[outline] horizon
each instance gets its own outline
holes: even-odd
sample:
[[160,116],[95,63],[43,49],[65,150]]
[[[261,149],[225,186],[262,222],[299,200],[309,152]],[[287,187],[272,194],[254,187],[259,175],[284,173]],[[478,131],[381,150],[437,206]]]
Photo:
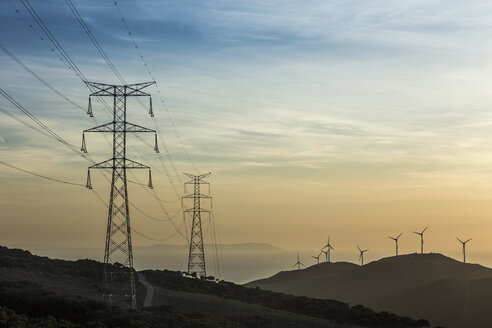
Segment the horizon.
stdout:
[[[298,271],[292,266],[296,261],[296,257],[299,252],[301,261],[305,266],[301,270],[317,265],[316,260],[311,258],[312,252],[308,250],[297,250],[275,249],[271,250],[254,251],[234,250],[221,252],[221,271],[219,275],[215,266],[215,259],[208,261],[207,269],[210,274],[224,280],[242,284],[258,279],[270,277],[279,272]],[[150,269],[172,270],[186,272],[187,253],[186,255],[178,249],[174,249],[157,253],[146,251],[147,246],[134,246],[135,258],[135,268],[140,271]],[[61,249],[57,246],[25,245],[4,245],[4,247],[25,249],[36,255],[59,259],[70,260],[89,259],[102,262],[103,256],[102,250],[97,248],[69,248]],[[358,258],[358,250],[354,247],[353,251],[347,250],[332,254],[332,263],[348,263],[360,266]],[[474,252],[470,257],[467,250],[467,260],[466,264],[483,266],[481,267],[492,269],[491,253]],[[367,252],[364,258],[364,266],[382,260],[397,257],[387,250],[376,250]],[[422,253],[409,251],[401,253],[397,256],[424,255],[440,255],[463,264],[462,252],[426,252]],[[152,246],[167,246],[183,248],[189,247],[185,245],[157,245]],[[320,257],[320,264],[325,263],[324,257]]]

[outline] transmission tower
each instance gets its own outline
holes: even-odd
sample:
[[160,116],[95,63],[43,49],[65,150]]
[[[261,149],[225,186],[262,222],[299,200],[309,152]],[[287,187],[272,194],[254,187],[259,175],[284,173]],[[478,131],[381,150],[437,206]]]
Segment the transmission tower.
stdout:
[[[86,82],[87,85],[94,88],[95,92],[91,93],[89,97],[88,115],[92,116],[91,97],[113,97],[113,121],[84,131],[81,151],[86,152],[85,132],[102,132],[113,133],[113,155],[110,159],[93,165],[88,168],[86,188],[92,189],[90,174],[90,169],[112,169],[112,176],[108,212],[104,260],[104,272],[103,279],[105,284],[104,299],[111,303],[122,297],[123,302],[131,303],[131,308],[136,308],[136,296],[130,221],[127,182],[127,169],[148,169],[149,179],[148,187],[152,188],[151,172],[150,167],[126,158],[126,151],[127,133],[145,133],[150,132],[156,135],[156,131],[127,122],[127,97],[135,97],[148,96],[150,100],[149,114],[153,116],[150,94],[140,91],[156,82],[122,85],[114,85],[92,82]],[[155,137],[155,149],[158,153],[157,140]]]
[[188,267],[188,274],[196,273],[198,277],[202,276],[206,277],[206,270],[204,248],[202,229],[201,213],[204,212],[210,214],[210,211],[202,208],[201,199],[211,199],[211,196],[200,193],[200,185],[205,184],[209,185],[209,183],[203,180],[203,179],[211,174],[210,172],[202,175],[195,175],[183,173],[192,179],[188,181],[184,184],[186,194],[186,185],[193,185],[193,193],[183,196],[183,199],[193,199],[193,207],[184,211],[184,216],[188,213],[192,213],[192,225],[189,248]]

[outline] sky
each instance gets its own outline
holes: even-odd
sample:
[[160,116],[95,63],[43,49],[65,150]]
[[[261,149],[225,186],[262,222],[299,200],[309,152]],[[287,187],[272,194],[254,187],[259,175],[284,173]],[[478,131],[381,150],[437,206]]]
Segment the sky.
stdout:
[[[158,86],[149,87],[160,132],[161,158],[152,153],[152,136],[130,137],[128,156],[152,166],[154,188],[178,227],[182,222],[179,196],[183,196],[184,173],[210,172],[211,194],[214,199],[215,222],[220,243],[265,242],[290,250],[303,249],[316,251],[331,234],[335,248],[349,252],[358,244],[379,253],[392,251],[393,243],[386,237],[404,232],[400,246],[401,253],[418,251],[419,239],[413,232],[427,227],[425,250],[459,255],[460,245],[454,237],[472,238],[467,256],[473,260],[473,250],[492,255],[489,239],[492,232],[492,144],[490,140],[492,120],[492,3],[485,1],[150,1],[119,1],[118,6]],[[7,245],[29,244],[86,247],[103,247],[107,211],[89,189],[45,180],[0,166],[0,240]],[[43,79],[82,108],[87,106],[89,90],[39,36],[41,32],[19,0],[0,1],[0,43]],[[0,160],[52,178],[84,184],[88,162],[64,147],[0,113]],[[0,87],[66,140],[79,147],[82,131],[95,125],[85,113],[47,88],[4,53],[0,52]],[[113,1],[72,1],[106,54],[129,84],[152,80],[124,26]],[[83,73],[92,82],[119,83],[63,0],[30,0],[32,6]],[[131,207],[134,244],[186,243],[169,222],[153,221],[139,212],[163,219],[160,205],[142,186],[129,184],[130,201],[141,211]],[[102,135],[86,135],[88,151],[99,162],[112,156]],[[138,102],[128,102],[129,121],[152,128],[152,121]],[[109,195],[108,182],[96,172],[91,179],[95,190],[107,201]],[[21,118],[27,119],[2,96],[0,107]],[[99,122],[109,121],[101,105],[93,104],[94,115]],[[138,171],[133,178],[145,183],[146,175]]]

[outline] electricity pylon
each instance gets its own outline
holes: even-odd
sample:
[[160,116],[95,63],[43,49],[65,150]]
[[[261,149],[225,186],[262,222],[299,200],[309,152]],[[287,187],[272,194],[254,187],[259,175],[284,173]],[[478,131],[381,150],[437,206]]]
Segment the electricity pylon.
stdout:
[[209,173],[198,175],[183,173],[192,179],[184,184],[186,194],[186,185],[193,184],[193,193],[181,197],[184,199],[193,199],[193,207],[184,211],[184,216],[187,213],[192,213],[192,225],[189,248],[188,267],[188,274],[196,273],[198,277],[202,276],[206,277],[206,271],[204,247],[202,229],[201,213],[205,212],[210,214],[210,211],[201,207],[201,199],[212,199],[209,195],[202,194],[200,190],[200,185],[205,184],[209,185],[209,183],[203,180],[203,179],[211,174],[209,171]]
[[[147,169],[149,173],[149,182],[148,187],[152,189],[151,172],[150,167],[126,158],[126,149],[127,133],[145,133],[150,132],[156,135],[156,131],[134,124],[127,122],[127,97],[151,96],[141,90],[155,83],[151,82],[123,85],[114,85],[92,82],[85,83],[97,90],[89,95],[89,105],[87,114],[92,116],[91,97],[113,97],[113,121],[84,131],[81,150],[87,153],[85,138],[85,132],[102,132],[113,133],[113,155],[110,159],[93,165],[88,168],[87,183],[86,187],[92,189],[90,174],[90,169],[112,169],[112,177],[108,211],[104,261],[104,273],[103,278],[105,285],[104,298],[111,303],[114,297],[124,296],[123,300],[130,303],[132,308],[136,308],[136,296],[130,221],[127,182],[127,169]],[[151,100],[149,114],[153,117]],[[154,149],[158,153],[157,143]]]

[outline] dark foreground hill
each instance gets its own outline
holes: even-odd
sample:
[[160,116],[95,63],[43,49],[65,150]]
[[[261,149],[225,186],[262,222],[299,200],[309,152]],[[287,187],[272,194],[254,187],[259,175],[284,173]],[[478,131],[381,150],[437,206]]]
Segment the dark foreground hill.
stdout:
[[492,269],[474,264],[465,264],[439,254],[411,254],[386,258],[368,264],[362,267],[345,263],[325,263],[297,271],[282,272],[269,278],[251,282],[245,285],[296,295],[334,299],[353,304],[362,304],[377,310],[384,310],[403,315],[426,318],[433,323],[452,328],[488,328],[492,327],[492,304],[490,297],[492,290]]
[[[268,291],[253,289],[227,282],[183,277],[179,272],[151,270],[139,272],[140,279],[137,283],[139,310],[135,311],[116,306],[111,307],[99,301],[101,297],[103,264],[91,260],[68,261],[57,260],[36,256],[26,251],[0,247],[0,327],[204,327],[283,327],[324,327],[328,328],[339,327],[349,328],[364,327],[429,327],[427,320],[418,321],[384,312],[378,313],[362,306],[351,307],[345,303],[334,301],[292,296]],[[153,291],[152,306],[143,308],[143,303],[148,288]]]

